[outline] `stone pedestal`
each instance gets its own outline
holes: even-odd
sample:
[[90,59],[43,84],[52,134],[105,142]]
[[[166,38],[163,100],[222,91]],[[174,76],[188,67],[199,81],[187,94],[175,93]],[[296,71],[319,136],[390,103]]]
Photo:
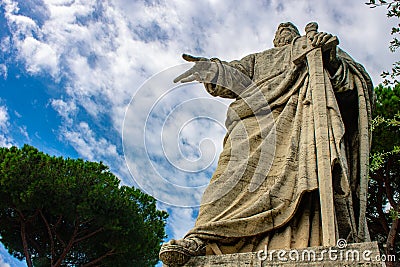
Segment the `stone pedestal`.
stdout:
[[376,242],[364,242],[366,243],[348,244],[345,248],[331,247],[314,247],[298,250],[276,250],[257,252],[206,256],[195,257],[183,266],[198,267],[202,266],[213,267],[256,267],[291,267],[314,266],[335,267],[340,266],[351,267],[355,266],[359,267],[366,266],[373,267],[386,265],[380,261],[380,253]]

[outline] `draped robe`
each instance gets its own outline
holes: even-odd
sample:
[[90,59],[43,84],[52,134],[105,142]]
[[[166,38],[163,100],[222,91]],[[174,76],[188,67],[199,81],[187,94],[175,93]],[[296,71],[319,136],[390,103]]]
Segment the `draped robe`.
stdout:
[[[317,169],[316,144],[312,95],[309,84],[309,76],[307,64],[295,65],[292,61],[292,44],[249,55],[240,60],[229,62],[212,59],[218,66],[218,73],[212,83],[205,83],[206,90],[213,96],[236,99],[230,105],[227,113],[226,126],[227,130],[217,168],[203,196],[198,217],[194,228],[185,237],[196,236],[218,245],[223,253],[257,251],[266,245],[268,249],[287,248],[299,248],[322,245]],[[329,141],[334,199],[336,235],[351,242],[360,242],[370,240],[365,219],[369,149],[370,141],[369,124],[371,119],[372,83],[364,68],[344,52],[337,47],[337,55],[341,63],[336,73],[332,75],[325,70],[327,84],[320,90],[326,90]]]

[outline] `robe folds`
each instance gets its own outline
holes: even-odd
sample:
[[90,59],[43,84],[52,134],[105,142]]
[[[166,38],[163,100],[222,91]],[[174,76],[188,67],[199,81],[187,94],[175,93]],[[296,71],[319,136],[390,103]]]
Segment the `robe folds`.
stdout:
[[[256,251],[266,246],[270,249],[285,248],[300,248],[322,245],[317,168],[316,143],[313,106],[313,95],[310,89],[307,63],[296,65],[292,62],[292,44],[249,55],[240,60],[228,62],[212,59],[218,66],[218,73],[212,83],[205,83],[206,90],[214,96],[234,99],[227,112],[226,126],[227,130],[217,167],[203,196],[198,217],[195,226],[185,237],[196,236],[219,245],[223,253]],[[337,47],[338,58],[341,64],[335,74],[324,73],[327,83],[319,89],[326,90],[326,110],[328,121],[329,145],[334,199],[336,236],[351,242],[361,242],[370,240],[365,218],[370,137],[369,127],[373,100],[372,83],[364,68],[344,52]]]

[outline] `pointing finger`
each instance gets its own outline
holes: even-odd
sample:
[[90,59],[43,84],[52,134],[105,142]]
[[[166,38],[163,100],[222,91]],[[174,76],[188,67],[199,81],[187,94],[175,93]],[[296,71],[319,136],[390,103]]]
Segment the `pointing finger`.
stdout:
[[176,83],[189,76],[192,75],[193,71],[192,67],[191,69],[190,69],[185,72],[181,74],[172,81],[175,83]]
[[187,61],[190,62],[205,61],[208,59],[201,57],[197,57],[187,54],[182,54],[182,58]]
[[190,82],[197,80],[197,76],[193,74],[185,78],[181,79],[182,84],[183,83]]

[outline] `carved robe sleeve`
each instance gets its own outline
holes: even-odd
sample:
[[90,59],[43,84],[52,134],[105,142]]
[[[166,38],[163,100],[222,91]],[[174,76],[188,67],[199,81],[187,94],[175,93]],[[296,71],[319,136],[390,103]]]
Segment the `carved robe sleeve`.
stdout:
[[[358,75],[352,71],[352,67],[349,65],[354,65],[355,67],[360,68],[356,62],[348,55],[342,50],[338,49],[338,58],[340,62],[339,66],[336,72],[332,75],[330,75],[330,79],[334,90],[337,93],[342,93],[348,91],[355,91],[355,79],[354,75]],[[346,92],[349,93],[351,92]]]
[[255,58],[254,54],[252,54],[247,56],[240,60],[236,60],[229,62],[225,62],[220,60],[216,58],[210,59],[218,65],[218,71],[212,83],[204,83],[207,92],[214,96],[217,96],[225,98],[236,98],[251,84],[251,80],[253,76],[254,70],[254,64]]

